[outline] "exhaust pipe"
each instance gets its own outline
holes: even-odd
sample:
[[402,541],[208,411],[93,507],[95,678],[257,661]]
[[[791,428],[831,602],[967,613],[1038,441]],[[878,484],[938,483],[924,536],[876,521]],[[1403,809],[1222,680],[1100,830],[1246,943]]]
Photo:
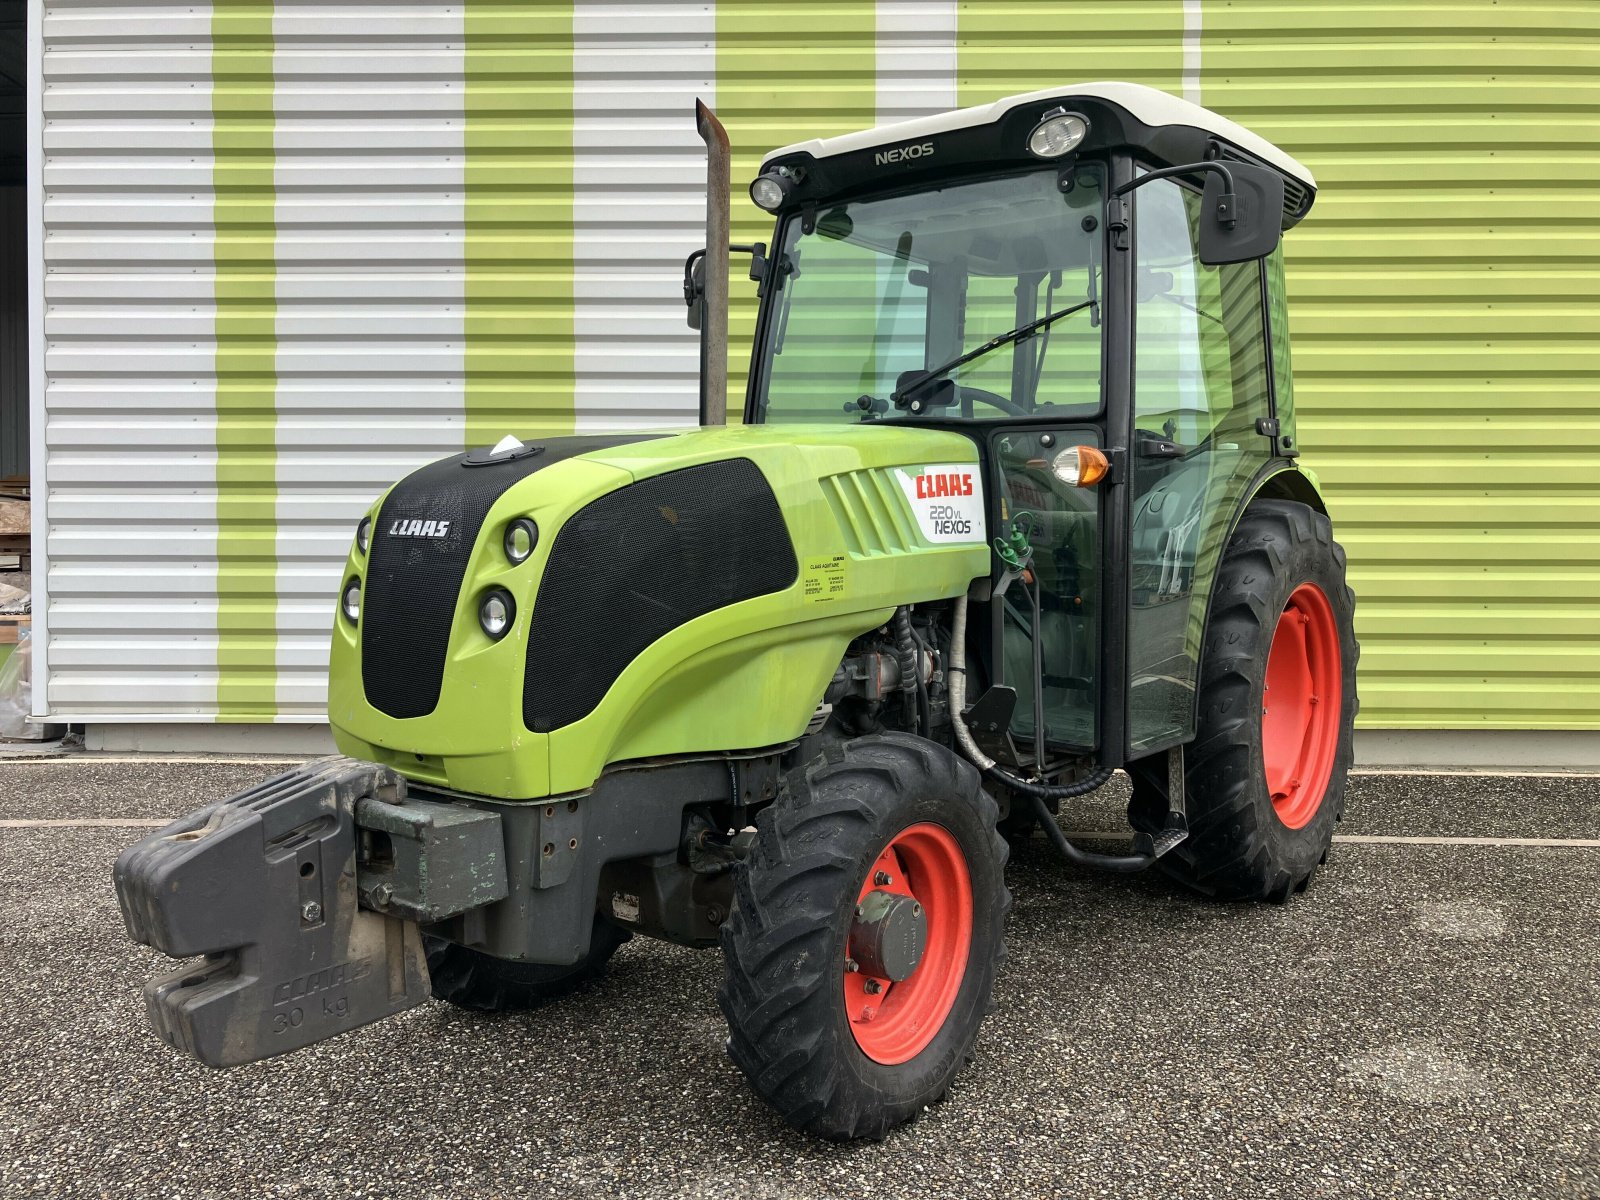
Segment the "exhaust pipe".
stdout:
[[703,312],[700,331],[700,361],[699,422],[700,426],[725,426],[728,382],[728,307],[729,303],[728,260],[730,237],[731,167],[730,143],[724,127],[709,107],[696,100],[696,128],[707,146],[706,249],[703,265]]

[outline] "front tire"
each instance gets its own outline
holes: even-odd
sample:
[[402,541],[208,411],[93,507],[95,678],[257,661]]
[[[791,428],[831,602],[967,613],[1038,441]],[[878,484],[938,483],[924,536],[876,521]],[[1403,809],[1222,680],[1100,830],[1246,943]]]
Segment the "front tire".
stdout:
[[[976,770],[942,746],[904,733],[857,738],[791,774],[774,803],[759,815],[753,851],[737,870],[734,905],[721,933],[727,973],[718,998],[730,1027],[729,1054],[761,1095],[796,1129],[830,1139],[879,1138],[943,1098],[955,1076],[970,1059],[1003,953],[1003,925],[1010,898],[1003,879],[1007,848],[996,832],[997,806],[980,787]],[[907,934],[915,926],[923,930],[919,948]]]
[[[1354,595],[1345,581],[1345,557],[1326,516],[1301,503],[1264,499],[1252,503],[1231,537],[1217,572],[1199,676],[1196,735],[1186,754],[1188,839],[1158,861],[1164,872],[1193,888],[1218,898],[1283,902],[1306,886],[1327,855],[1336,825],[1343,815],[1357,701],[1355,673],[1359,650],[1353,630]],[[1165,758],[1158,756],[1129,765],[1133,786],[1129,817],[1137,829],[1159,830],[1166,811]]]

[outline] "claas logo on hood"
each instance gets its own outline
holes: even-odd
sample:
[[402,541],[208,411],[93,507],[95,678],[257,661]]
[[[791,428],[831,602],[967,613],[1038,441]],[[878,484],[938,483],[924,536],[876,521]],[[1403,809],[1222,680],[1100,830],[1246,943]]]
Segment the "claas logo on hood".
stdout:
[[442,538],[448,536],[451,524],[450,520],[412,519],[398,519],[393,521],[388,532],[389,536],[402,537],[421,537]]

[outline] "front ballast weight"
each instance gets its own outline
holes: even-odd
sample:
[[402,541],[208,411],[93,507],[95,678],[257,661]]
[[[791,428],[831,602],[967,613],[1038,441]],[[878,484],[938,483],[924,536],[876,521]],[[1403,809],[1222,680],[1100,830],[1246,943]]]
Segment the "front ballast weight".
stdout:
[[[405,780],[386,767],[335,756],[311,762],[189,815],[123,851],[113,869],[118,898],[130,937],[176,959],[201,958],[150,979],[144,989],[150,1023],[165,1041],[211,1067],[230,1067],[286,1053],[420,1005],[430,992],[418,920],[436,921],[507,894],[498,814],[406,797]],[[425,873],[404,869],[424,855],[435,869]],[[357,854],[364,858],[358,895]],[[358,829],[358,812],[371,828]],[[473,869],[450,870],[453,861]]]

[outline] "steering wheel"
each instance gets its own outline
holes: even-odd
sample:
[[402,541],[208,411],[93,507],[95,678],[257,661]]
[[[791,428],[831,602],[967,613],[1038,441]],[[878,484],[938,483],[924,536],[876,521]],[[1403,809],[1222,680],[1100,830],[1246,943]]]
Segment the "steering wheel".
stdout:
[[957,400],[964,405],[969,402],[982,403],[999,409],[1007,414],[1022,416],[1028,415],[1026,410],[1012,401],[987,390],[968,385],[956,384]]

